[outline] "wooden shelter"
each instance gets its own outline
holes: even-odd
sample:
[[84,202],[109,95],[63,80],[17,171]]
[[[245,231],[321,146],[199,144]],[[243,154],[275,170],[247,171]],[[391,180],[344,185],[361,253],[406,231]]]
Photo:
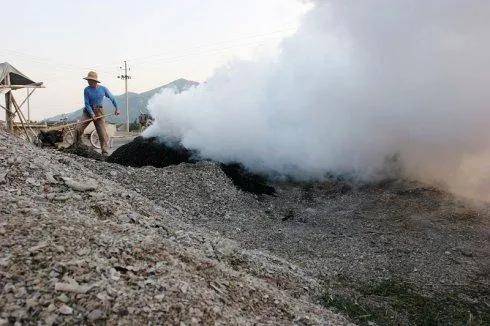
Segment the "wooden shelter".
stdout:
[[[6,122],[8,131],[13,131],[14,127],[14,121],[16,114],[28,139],[30,139],[28,132],[28,122],[20,109],[37,88],[42,88],[44,87],[42,82],[35,82],[8,63],[5,62],[0,64],[0,93],[5,93],[5,106],[0,105],[6,112]],[[26,98],[19,105],[14,97],[13,91],[20,89],[28,89]]]

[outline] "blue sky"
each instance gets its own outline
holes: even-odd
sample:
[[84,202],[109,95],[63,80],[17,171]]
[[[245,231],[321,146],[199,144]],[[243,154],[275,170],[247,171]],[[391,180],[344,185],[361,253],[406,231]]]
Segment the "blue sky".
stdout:
[[2,12],[11,14],[4,15],[5,26],[10,26],[9,32],[2,35],[5,46],[0,46],[0,62],[7,61],[37,81],[44,81],[47,88],[38,91],[32,100],[31,116],[37,119],[68,111],[82,106],[82,91],[85,84],[81,78],[90,69],[95,69],[103,82],[116,94],[123,93],[123,82],[117,78],[122,61],[128,60],[133,78],[130,82],[130,91],[141,92],[156,87],[181,77],[202,81],[211,75],[214,69],[235,58],[249,59],[255,56],[273,54],[282,38],[293,33],[303,14],[312,6],[304,1],[296,0],[189,0],[99,1],[64,1],[47,0],[7,2],[2,5]]

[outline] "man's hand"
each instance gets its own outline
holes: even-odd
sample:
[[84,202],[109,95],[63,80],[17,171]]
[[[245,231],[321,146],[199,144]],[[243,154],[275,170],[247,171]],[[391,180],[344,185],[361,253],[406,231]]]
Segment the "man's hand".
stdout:
[[90,116],[92,120],[95,120],[96,117],[95,114],[93,114]]
[[116,116],[120,115],[120,112],[117,108],[114,113]]

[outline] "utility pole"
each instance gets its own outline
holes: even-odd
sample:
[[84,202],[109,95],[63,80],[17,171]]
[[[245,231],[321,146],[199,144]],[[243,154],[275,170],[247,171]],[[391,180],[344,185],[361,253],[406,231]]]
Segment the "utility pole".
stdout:
[[124,61],[124,68],[122,67],[119,68],[124,69],[124,74],[116,77],[123,79],[124,79],[125,83],[125,90],[126,110],[126,131],[129,132],[129,107],[128,88],[128,79],[131,79],[131,76],[128,76],[128,70],[130,70],[131,69],[127,67],[127,61]]

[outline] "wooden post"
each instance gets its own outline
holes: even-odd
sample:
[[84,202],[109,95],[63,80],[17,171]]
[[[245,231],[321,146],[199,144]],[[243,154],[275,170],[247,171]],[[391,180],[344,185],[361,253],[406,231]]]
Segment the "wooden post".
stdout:
[[28,141],[30,141],[30,139],[29,135],[27,131],[27,129],[24,123],[24,121],[19,112],[19,110],[15,102],[13,102],[14,104],[15,109],[18,115],[19,115],[19,119],[23,130],[26,136]]
[[[24,122],[26,120],[25,117],[20,109],[20,108],[16,102],[14,97],[12,95],[12,103],[18,115],[21,125],[26,136],[28,141],[31,141],[26,126]],[[30,128],[32,133],[34,134],[34,131],[29,127]]]
[[[12,108],[12,100],[11,102],[12,96],[12,91],[10,90],[5,94],[5,98],[6,118],[7,130],[13,132],[14,124],[14,114]],[[10,77],[8,73],[7,74],[5,78],[5,84],[6,86],[10,86]]]
[[[12,91],[10,88],[9,90],[5,95],[5,121],[7,124],[7,130],[12,131],[14,131],[14,114],[12,110]],[[5,77],[5,86],[10,86],[10,76],[7,72],[7,74]]]
[[6,118],[7,130],[13,132],[14,120],[14,115],[12,111],[12,105],[11,98],[12,96],[11,91],[7,91],[5,95],[5,102],[6,114]]

